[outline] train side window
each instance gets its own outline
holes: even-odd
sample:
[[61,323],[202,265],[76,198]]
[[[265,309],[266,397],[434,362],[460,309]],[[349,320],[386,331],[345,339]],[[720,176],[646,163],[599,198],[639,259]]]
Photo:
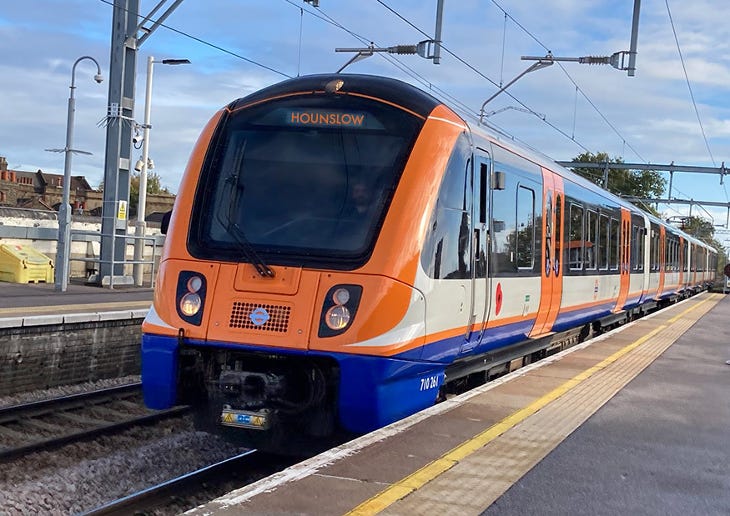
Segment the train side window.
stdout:
[[669,272],[672,271],[672,247],[673,243],[671,238],[667,235],[666,239],[665,252],[665,271]]
[[672,246],[671,238],[668,234],[665,238],[665,250],[664,255],[665,267],[665,271],[668,272],[672,270],[671,265],[672,260],[671,259],[671,244]]
[[587,210],[586,213],[586,228],[585,251],[585,255],[586,269],[595,270],[596,268],[597,260],[596,256],[598,239],[597,238],[597,231],[598,215],[595,211]]
[[462,134],[456,144],[445,170],[434,211],[431,218],[421,257],[421,263],[428,276],[435,279],[471,278],[471,245],[469,211],[471,207],[470,196],[467,195],[471,168],[471,147],[467,138]]
[[600,270],[608,270],[608,265],[609,231],[610,228],[608,216],[601,214],[599,217],[599,246],[598,261]]
[[609,264],[611,270],[618,270],[619,264],[619,256],[620,228],[619,221],[611,217],[610,222],[609,256]]
[[632,269],[636,271],[644,271],[644,228],[635,225],[631,228],[633,229],[632,235],[633,241],[631,262],[632,260]]
[[535,194],[534,190],[520,185],[517,190],[516,209],[516,231],[515,235],[516,249],[516,264],[519,269],[532,269],[534,264],[535,224],[534,210],[535,206]]
[[638,232],[637,243],[637,259],[638,265],[637,269],[643,272],[645,268],[645,261],[646,235],[646,228],[639,228]]
[[674,238],[672,242],[672,270],[676,272],[679,268],[678,266],[679,262],[678,257],[679,257],[678,248],[678,242],[676,238]]
[[631,246],[630,269],[636,271],[638,266],[637,259],[638,232],[638,229],[636,225],[631,225]]
[[569,236],[567,245],[568,249],[568,262],[571,270],[583,270],[583,208],[580,204],[571,203],[570,208],[570,219]]
[[554,234],[555,244],[555,271],[556,275],[560,275],[563,261],[562,250],[562,230],[563,226],[562,215],[562,197],[559,193],[556,195],[555,208],[555,229]]

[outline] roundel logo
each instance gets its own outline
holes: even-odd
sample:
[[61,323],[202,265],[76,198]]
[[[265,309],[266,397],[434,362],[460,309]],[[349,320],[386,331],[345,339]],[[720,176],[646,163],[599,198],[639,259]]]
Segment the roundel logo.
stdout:
[[500,312],[502,307],[503,295],[501,284],[502,283],[498,283],[497,285],[495,297],[495,315],[499,315]]
[[260,326],[266,323],[270,318],[270,316],[266,310],[262,307],[259,307],[253,310],[249,316],[249,318],[255,326]]

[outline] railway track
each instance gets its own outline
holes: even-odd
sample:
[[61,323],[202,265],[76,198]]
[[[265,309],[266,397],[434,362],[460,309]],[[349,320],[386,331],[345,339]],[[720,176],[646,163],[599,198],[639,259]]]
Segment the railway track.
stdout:
[[145,408],[142,402],[141,383],[136,383],[7,407],[0,409],[0,461],[12,459],[31,452],[50,449],[74,442],[123,430],[133,426],[153,423],[165,418],[180,415],[189,410],[185,405],[162,411],[153,411]]
[[175,513],[179,513],[220,495],[220,491],[229,491],[233,488],[242,486],[281,470],[295,462],[294,460],[289,461],[251,449],[241,454],[129,495],[83,513],[83,516],[125,516],[131,514],[149,514],[153,511],[166,508]]

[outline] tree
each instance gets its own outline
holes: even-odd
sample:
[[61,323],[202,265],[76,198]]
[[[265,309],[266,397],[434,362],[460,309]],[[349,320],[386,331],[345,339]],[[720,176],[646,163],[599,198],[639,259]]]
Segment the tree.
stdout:
[[715,233],[715,229],[712,223],[702,218],[693,216],[683,217],[681,226],[681,230],[715,248],[718,254],[718,263],[717,274],[721,281],[724,277],[723,270],[726,263],[727,250],[721,243],[714,238]]
[[[604,173],[601,169],[583,168],[571,168],[574,172],[594,183],[617,195],[644,198],[658,198],[663,195],[666,185],[666,179],[659,173],[655,171],[637,171],[608,167],[608,183],[604,185]],[[575,157],[572,162],[609,163],[624,163],[621,158],[610,158],[608,154],[603,152],[594,153],[586,152]],[[637,206],[656,215],[658,213],[646,203],[636,202]]]
[[[139,190],[140,176],[138,172],[134,172],[130,180],[129,203],[130,214],[136,214],[139,200]],[[147,173],[147,194],[154,194],[171,193],[167,187],[162,186],[160,176],[153,172],[149,171]],[[101,181],[98,188],[99,192],[104,190],[104,183]]]
[[690,235],[708,244],[713,245],[715,229],[711,222],[699,217],[691,216],[683,217],[682,223],[680,229],[681,229]]
[[[130,212],[136,214],[139,200],[139,194],[140,174],[135,171],[130,180],[130,189],[129,196]],[[170,193],[167,187],[163,187],[159,175],[151,171],[147,171],[147,194],[153,194]]]

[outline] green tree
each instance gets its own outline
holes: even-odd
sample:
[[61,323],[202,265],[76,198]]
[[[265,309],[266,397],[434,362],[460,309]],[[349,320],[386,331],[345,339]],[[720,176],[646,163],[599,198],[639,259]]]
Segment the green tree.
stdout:
[[727,251],[725,247],[715,238],[715,228],[711,222],[699,217],[690,216],[683,218],[681,229],[687,233],[715,248],[718,254],[718,266],[717,273],[720,280],[724,278],[723,270],[726,263]]
[[708,244],[712,245],[714,241],[714,236],[715,230],[713,225],[711,222],[699,217],[691,216],[687,217],[683,217],[681,229],[692,236]]
[[[571,168],[574,172],[617,195],[644,198],[658,198],[663,195],[666,185],[666,179],[659,173],[655,171],[644,171],[628,170],[610,167],[610,163],[624,163],[621,158],[610,158],[608,154],[603,152],[594,153],[586,152],[575,157],[572,162],[608,163],[608,183],[604,186],[604,170],[592,168]],[[658,213],[647,203],[636,202],[637,206],[654,214]]]
[[[140,173],[134,172],[130,180],[130,191],[129,195],[130,213],[134,213],[136,214],[139,201],[139,195]],[[147,194],[153,194],[170,193],[167,187],[162,186],[159,175],[151,171],[147,171]]]

